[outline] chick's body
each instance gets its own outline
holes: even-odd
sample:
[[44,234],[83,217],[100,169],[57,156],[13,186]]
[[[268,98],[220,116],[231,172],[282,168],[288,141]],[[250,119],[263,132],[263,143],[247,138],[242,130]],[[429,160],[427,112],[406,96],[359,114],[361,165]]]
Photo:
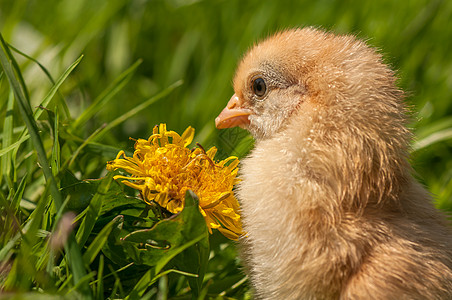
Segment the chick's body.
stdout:
[[406,118],[402,92],[396,87],[393,73],[381,60],[380,55],[360,41],[350,36],[338,36],[315,29],[306,28],[286,31],[275,35],[252,48],[245,56],[239,65],[234,81],[235,94],[216,121],[219,128],[239,125],[248,129],[256,138],[255,149],[242,162],[242,180],[238,192],[246,235],[242,240],[245,261],[257,299],[452,299],[452,237],[446,218],[434,208],[428,192],[413,179],[407,158],[410,133],[405,126]]

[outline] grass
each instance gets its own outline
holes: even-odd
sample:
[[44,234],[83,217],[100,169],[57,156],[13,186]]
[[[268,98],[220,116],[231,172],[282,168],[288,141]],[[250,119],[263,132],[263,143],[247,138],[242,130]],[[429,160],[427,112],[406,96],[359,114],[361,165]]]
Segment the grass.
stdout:
[[[343,33],[354,33],[380,49],[386,60],[398,73],[400,86],[407,92],[407,101],[413,112],[412,126],[417,139],[413,142],[412,163],[420,179],[435,196],[437,207],[452,212],[452,56],[452,29],[449,25],[452,8],[450,1],[303,1],[188,1],[178,0],[142,1],[58,0],[38,1],[16,0],[0,2],[1,63],[0,76],[0,189],[0,285],[7,296],[20,293],[21,297],[113,298],[178,299],[248,299],[250,295],[234,245],[218,233],[206,238],[203,232],[181,238],[174,230],[173,241],[178,247],[168,255],[144,255],[136,231],[151,227],[156,217],[139,200],[125,196],[131,193],[113,181],[104,168],[107,161],[113,159],[120,149],[134,150],[129,137],[148,138],[154,125],[162,122],[180,133],[189,125],[197,129],[195,139],[205,147],[218,146],[218,160],[233,154],[243,158],[252,146],[252,140],[247,133],[238,129],[217,131],[213,121],[232,94],[231,81],[237,61],[250,45],[274,31],[290,27],[312,25]],[[192,210],[176,221],[182,224],[198,224],[200,218]],[[51,237],[68,234],[64,249],[53,246]],[[201,261],[202,270],[182,264],[190,260]],[[78,221],[71,234],[70,226],[58,226],[73,218]]]

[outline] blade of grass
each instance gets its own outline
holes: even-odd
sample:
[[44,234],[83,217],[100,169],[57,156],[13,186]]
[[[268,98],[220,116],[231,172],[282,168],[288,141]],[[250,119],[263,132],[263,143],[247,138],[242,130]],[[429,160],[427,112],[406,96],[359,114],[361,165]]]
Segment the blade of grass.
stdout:
[[[134,265],[133,261],[132,263],[130,263],[121,268],[120,268],[113,272],[108,274],[103,277],[104,279],[115,275],[117,273],[121,272]],[[91,282],[91,284],[94,284],[98,282],[98,278],[97,280]]]
[[100,251],[105,243],[108,239],[108,237],[114,226],[118,224],[118,222],[122,221],[123,217],[122,215],[118,215],[103,228],[102,229],[97,235],[95,239],[91,242],[83,256],[83,261],[84,259],[85,264],[89,265],[96,257],[97,255]]
[[19,50],[10,44],[8,42],[8,47],[15,52],[32,61],[38,65],[40,69],[44,72],[47,77],[48,77],[52,84],[56,84],[55,83],[49,71],[38,61],[32,57]]
[[[77,66],[81,61],[83,59],[83,55],[82,55],[73,63],[72,63],[58,79],[44,98],[41,103],[40,106],[45,107],[47,107],[50,102],[63,83],[71,73]],[[43,111],[44,110],[38,107],[35,111],[33,115],[36,121],[39,118]],[[65,107],[65,112],[68,117],[69,115],[69,111],[65,103],[62,107]]]
[[[97,143],[88,143],[85,150],[88,152],[93,153],[104,156],[105,157],[115,157],[117,154],[121,149],[116,147]],[[126,150],[125,152],[127,156],[131,156],[132,155],[131,151]]]
[[81,151],[87,144],[91,142],[91,141],[99,132],[103,130],[106,125],[104,124],[103,126],[99,128],[88,137],[76,150],[72,156],[68,163],[69,168],[70,167],[77,157],[78,155]]
[[181,79],[168,87],[156,95],[148,99],[139,105],[107,124],[97,135],[92,138],[92,142],[93,141],[100,139],[103,135],[116,126],[127,120],[147,107],[157,101],[163,98],[172,92],[176,88],[180,86],[183,82]]
[[[12,188],[6,200],[3,194],[0,194],[0,206],[6,213],[10,217],[10,221],[14,221],[14,226],[8,226],[10,227],[1,226],[5,229],[10,228],[18,228],[17,232],[11,239],[11,235],[8,235],[8,238],[5,239],[5,235],[1,236],[2,237],[1,241],[3,242],[8,239],[8,241],[3,247],[0,251],[0,261],[4,261],[8,253],[19,239],[20,238],[30,229],[31,222],[27,222],[23,229],[20,227],[21,225],[17,219],[16,213],[19,209],[20,204],[20,200],[23,194],[25,186],[25,181],[26,177],[24,176],[15,192]],[[1,225],[5,225],[4,221]]]
[[23,120],[27,127],[38,156],[38,160],[42,167],[46,179],[50,184],[50,186],[54,200],[59,208],[62,202],[61,196],[56,185],[55,179],[53,177],[48,163],[42,141],[39,135],[37,126],[32,113],[30,105],[23,90],[20,85],[13,70],[11,61],[13,58],[8,55],[9,50],[7,48],[6,44],[1,35],[0,37],[1,46],[3,51],[0,51],[0,60],[14,94],[20,110]]
[[118,297],[116,296],[117,290],[119,290],[120,298],[124,298],[124,291],[121,282],[120,278],[117,273],[117,271],[115,271],[111,265],[108,265],[112,275],[115,277],[115,281],[111,295],[109,298],[110,299],[117,299]]
[[12,199],[11,200],[11,207],[16,211],[18,211],[20,207],[20,202],[22,198],[23,194],[25,190],[26,180],[27,176],[25,175],[20,182],[16,190]]
[[[22,132],[25,128],[25,126],[23,125],[19,126],[17,126],[13,128],[13,134],[17,134]],[[3,140],[3,132],[0,132],[0,141]]]
[[168,292],[168,277],[167,275],[163,275],[159,277],[158,288],[157,299],[162,300],[167,300]]
[[415,131],[415,135],[420,139],[422,139],[434,133],[448,128],[452,128],[452,117],[448,117],[437,120],[433,122],[428,124],[428,126],[424,126],[419,128]]
[[[6,115],[3,123],[3,133],[2,150],[11,146],[13,138],[13,121],[14,115],[13,111],[14,105],[14,95],[12,90],[10,88],[6,110]],[[10,172],[13,166],[12,157],[11,152],[10,154],[8,150],[2,158],[1,156],[0,185],[3,177],[5,177],[10,188],[12,187],[12,180],[10,176]]]
[[99,299],[103,299],[104,297],[103,279],[104,261],[104,256],[100,254],[98,270],[97,275],[97,282],[98,280],[96,287],[96,298]]
[[110,173],[102,182],[99,186],[96,193],[90,202],[88,208],[86,208],[86,214],[77,232],[76,236],[76,240],[81,248],[83,246],[91,233],[94,226],[99,215],[102,204],[103,199],[108,191],[113,180],[113,173]]
[[53,176],[57,176],[59,172],[60,168],[60,159],[61,161],[60,153],[59,136],[59,118],[58,109],[56,106],[55,111],[54,123],[53,134],[53,145],[52,150],[51,159],[50,163]]
[[0,229],[2,230],[2,234],[0,237],[1,246],[5,242],[9,240],[14,234],[16,228],[20,228],[20,223],[16,215],[16,210],[12,206],[11,198],[12,198],[15,190],[11,189],[7,199],[6,200],[2,194],[0,197],[0,209],[2,216],[2,221]]
[[23,232],[28,232],[29,229],[31,225],[31,222],[28,222],[23,228],[16,233],[14,237],[10,239],[6,245],[5,244],[1,250],[0,248],[0,261],[4,261],[6,258],[9,251],[15,247],[15,245],[20,239],[23,235]]
[[[30,105],[27,95],[17,79],[12,67],[13,64],[17,65],[9,50],[9,48],[0,33],[0,41],[1,45],[0,58],[1,64],[11,87],[13,89],[17,103],[19,107],[22,118],[26,125],[38,157],[38,161],[40,164],[46,180],[50,187],[50,192],[58,211],[61,206],[63,201],[55,179],[50,168],[49,163],[47,159],[46,154]],[[84,277],[86,273],[84,268],[80,251],[72,235],[71,234],[65,247],[74,277],[74,285],[77,285],[80,280]],[[80,291],[85,297],[92,298],[88,283],[80,285]],[[20,78],[22,76],[16,75]],[[20,74],[19,70],[16,71]]]
[[[28,230],[22,234],[22,240],[17,257],[14,261],[13,268],[9,273],[5,283],[6,291],[15,288],[20,288],[27,291],[32,281],[31,274],[36,273],[36,270],[34,262],[37,258],[32,253],[37,240],[37,233],[40,227],[46,206],[46,202],[41,199],[36,208],[28,218]],[[47,187],[46,190],[43,197],[46,197],[47,191]]]
[[[69,75],[75,68],[80,62],[84,55],[82,55],[72,64],[70,65],[57,81],[56,83],[50,90],[41,103],[41,105],[37,108],[33,114],[34,119],[37,120],[40,116],[44,110],[40,107],[46,107],[50,102],[59,88]],[[21,134],[18,141],[13,144],[14,146],[10,148],[8,146],[8,150],[4,149],[0,152],[0,156],[4,155],[3,150],[6,153],[14,149],[15,149],[28,139],[29,135],[26,135],[27,129],[24,129]],[[65,115],[69,116],[69,111],[67,111]],[[64,105],[66,111],[68,110],[66,105]]]
[[[18,77],[16,78],[17,87],[15,88],[19,88],[23,94],[26,99],[29,99],[29,94],[19,67],[7,44],[4,40],[2,35],[0,33],[0,42],[1,42],[4,53],[9,59],[9,63],[10,73],[14,74]],[[3,69],[5,73],[5,75],[8,79],[8,82],[10,79],[7,70]]]
[[103,91],[83,113],[73,122],[72,127],[75,129],[86,123],[90,119],[115,95],[128,83],[138,66],[141,64],[142,60],[140,59],[134,63],[134,64],[122,73],[115,79],[107,89]]
[[[9,48],[15,52],[19,54],[38,65],[38,66],[44,73],[52,84],[53,85],[55,86],[56,84],[53,78],[50,73],[39,61],[23,52],[8,43]],[[63,96],[61,94],[59,95],[61,100],[59,102],[64,109],[65,115],[68,118],[70,118],[70,113]]]
[[415,142],[412,147],[413,151],[417,151],[421,149],[425,148],[435,143],[452,139],[452,128],[449,128],[442,130],[429,135],[426,137],[422,139]]
[[119,277],[116,276],[114,285],[112,291],[112,292],[109,298],[107,299],[117,299],[118,297],[116,296],[118,288],[121,292],[122,288],[120,282],[120,281]]
[[25,135],[16,142],[12,144],[7,147],[0,150],[0,157],[1,157],[5,155],[9,152],[17,148],[24,142],[30,138],[30,135]]
[[[46,250],[44,255],[41,255],[36,265],[38,270],[41,270],[42,266],[47,262],[47,266],[46,267],[49,273],[51,274],[54,266],[54,251],[50,245],[50,239],[48,239],[46,245]],[[63,204],[59,210],[54,216],[54,220],[51,231],[53,233],[57,231],[57,227],[64,212],[64,210],[66,206],[70,199],[70,197],[67,197],[63,203]]]
[[83,285],[88,285],[92,278],[94,278],[96,273],[97,272],[93,271],[82,277],[80,281],[70,289],[68,291],[66,294],[67,295],[69,295],[76,290],[77,290]]
[[141,297],[141,300],[147,300],[152,299],[153,296],[157,294],[158,291],[157,288],[154,288],[150,290],[145,294]]

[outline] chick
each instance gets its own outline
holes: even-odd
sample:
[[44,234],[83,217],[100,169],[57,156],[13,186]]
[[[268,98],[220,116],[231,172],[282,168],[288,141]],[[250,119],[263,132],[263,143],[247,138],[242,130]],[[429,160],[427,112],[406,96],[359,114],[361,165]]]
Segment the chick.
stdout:
[[256,139],[255,147],[247,158],[243,159],[241,170],[242,181],[239,186],[238,197],[241,202],[244,229],[247,234],[242,240],[244,258],[257,299],[452,299],[452,237],[446,217],[433,206],[431,196],[412,176],[413,172],[408,161],[409,143],[412,136],[406,126],[407,114],[403,101],[403,92],[396,87],[394,73],[382,61],[381,55],[353,36],[333,34],[310,28],[282,31],[253,47],[240,62],[233,82],[235,94],[215,121],[218,128],[240,126],[249,130]]

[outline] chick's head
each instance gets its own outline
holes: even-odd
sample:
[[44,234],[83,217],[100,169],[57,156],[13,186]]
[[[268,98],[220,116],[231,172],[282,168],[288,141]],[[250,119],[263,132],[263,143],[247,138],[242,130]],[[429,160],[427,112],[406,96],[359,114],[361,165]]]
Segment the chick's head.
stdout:
[[270,37],[251,48],[238,65],[233,85],[235,93],[226,107],[216,119],[217,128],[240,126],[248,130],[258,139],[264,139],[270,137],[287,125],[287,121],[295,112],[311,116],[317,111],[328,111],[335,116],[340,115],[344,118],[350,116],[355,121],[359,122],[360,117],[353,115],[357,111],[363,120],[375,115],[399,114],[398,102],[401,92],[395,87],[393,72],[381,61],[381,57],[377,52],[355,37],[336,35],[311,28],[286,30]]

